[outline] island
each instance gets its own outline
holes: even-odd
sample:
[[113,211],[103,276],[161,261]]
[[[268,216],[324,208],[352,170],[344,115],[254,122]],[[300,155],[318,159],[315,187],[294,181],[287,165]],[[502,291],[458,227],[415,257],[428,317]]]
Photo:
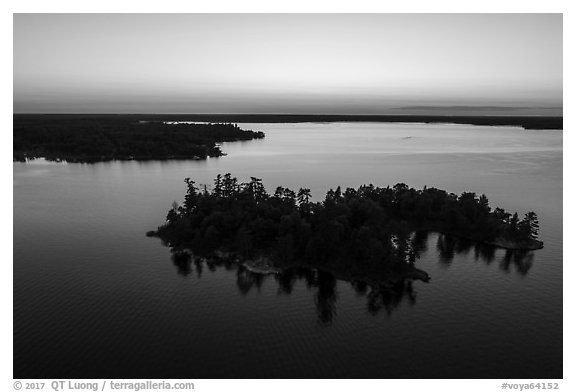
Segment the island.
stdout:
[[394,285],[407,279],[429,281],[429,274],[414,267],[420,249],[412,239],[415,232],[426,230],[457,236],[489,245],[517,251],[541,249],[544,244],[538,240],[539,223],[536,213],[528,212],[521,220],[517,213],[511,214],[500,208],[491,209],[487,196],[468,192],[457,195],[430,186],[417,190],[402,183],[385,187],[377,187],[371,184],[343,190],[339,187],[328,191],[323,201],[313,203],[310,189],[301,188],[297,191],[278,186],[272,195],[267,192],[261,179],[253,177],[247,183],[241,183],[228,172],[215,178],[213,186],[199,186],[189,178],[185,178],[186,192],[182,205],[174,202],[166,217],[166,221],[156,230],[147,232],[148,236],[158,237],[177,255],[193,256],[206,260],[214,259],[237,262],[254,272],[275,273],[291,268],[302,267],[328,272],[339,279],[376,285]]
[[81,162],[85,163],[114,160],[202,159],[224,155],[217,143],[257,139],[265,137],[264,132],[245,130],[232,123],[174,123],[158,120],[148,120],[141,116],[113,115],[102,116],[96,115],[14,115],[13,148],[13,161],[24,161],[41,157],[53,161]]

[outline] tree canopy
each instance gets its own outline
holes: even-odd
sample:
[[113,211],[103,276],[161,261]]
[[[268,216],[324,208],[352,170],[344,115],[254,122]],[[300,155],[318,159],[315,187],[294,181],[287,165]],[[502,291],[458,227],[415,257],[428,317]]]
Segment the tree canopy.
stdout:
[[13,159],[20,161],[42,157],[52,160],[64,160],[72,162],[89,162],[134,159],[138,160],[157,159],[202,159],[224,155],[216,143],[264,138],[263,132],[246,131],[231,123],[169,124],[163,121],[146,121],[124,116],[100,116],[84,117],[57,115],[53,116],[29,115],[15,115],[13,135]]

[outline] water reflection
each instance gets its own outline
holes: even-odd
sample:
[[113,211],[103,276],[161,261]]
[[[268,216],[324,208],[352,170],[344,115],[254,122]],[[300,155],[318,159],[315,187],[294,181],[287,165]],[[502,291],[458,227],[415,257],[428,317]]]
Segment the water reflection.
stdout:
[[254,287],[259,293],[264,280],[269,276],[267,275],[253,272],[244,267],[239,264],[236,274],[237,279],[236,282],[238,288],[241,294],[245,295],[249,293]]
[[507,251],[500,264],[500,269],[506,272],[510,272],[512,266],[515,270],[515,271],[524,277],[532,267],[534,254],[530,251],[517,250],[515,251]]
[[[438,234],[436,245],[440,263],[446,266],[450,265],[456,255],[467,255],[473,250],[474,259],[491,265],[496,259],[496,254],[497,248],[493,246],[476,242],[471,240],[445,234]],[[506,272],[514,272],[521,276],[527,275],[533,264],[533,259],[534,255],[533,251],[521,250],[505,250],[503,256],[499,261],[499,269]]]
[[[240,264],[223,260],[210,260],[194,257],[189,253],[172,253],[171,258],[180,275],[187,277],[194,273],[197,278],[201,278],[205,267],[212,271],[221,268],[227,270],[235,270],[237,288],[242,295],[246,295],[253,290],[259,293],[264,281],[274,281],[277,285],[277,295],[291,295],[297,282],[303,282],[309,291],[313,291],[313,299],[316,309],[319,325],[330,325],[337,313],[336,305],[338,298],[338,279],[331,273],[320,270],[301,267],[286,269],[279,273],[267,274],[252,271]],[[407,280],[390,284],[370,284],[359,281],[340,281],[341,284],[349,284],[354,290],[358,296],[366,298],[366,309],[369,314],[376,315],[383,309],[388,316],[406,298],[409,304],[414,304],[416,299],[412,281]]]
[[[327,326],[332,323],[337,314],[338,284],[350,285],[356,294],[366,300],[366,311],[374,316],[383,312],[389,316],[403,302],[411,306],[417,303],[413,280],[406,279],[384,282],[347,281],[336,278],[332,273],[314,268],[295,267],[272,273],[252,270],[236,262],[220,258],[208,259],[193,256],[190,252],[173,252],[171,258],[179,274],[185,277],[192,275],[201,278],[205,268],[212,272],[221,269],[235,272],[237,288],[242,295],[246,295],[252,291],[260,292],[264,281],[273,281],[277,286],[277,295],[290,295],[298,282],[303,283],[308,290],[312,292],[319,324]],[[436,248],[439,264],[448,268],[457,256],[469,255],[472,251],[475,260],[480,260],[488,265],[493,263],[496,259],[497,248],[447,234],[437,234]],[[506,250],[499,262],[499,269],[507,273],[513,272],[525,277],[533,264],[533,252]],[[404,250],[406,262],[415,263],[429,248],[428,243],[433,234],[425,231],[418,231],[402,241],[400,248]]]

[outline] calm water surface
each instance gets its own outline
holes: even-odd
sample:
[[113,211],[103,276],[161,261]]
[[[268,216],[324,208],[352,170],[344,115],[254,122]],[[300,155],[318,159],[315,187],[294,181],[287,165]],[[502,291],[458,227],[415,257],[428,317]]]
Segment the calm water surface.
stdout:
[[[14,378],[258,378],[263,377],[470,378],[562,378],[562,131],[528,131],[517,128],[444,125],[354,123],[308,124],[244,124],[243,128],[266,131],[266,139],[224,144],[225,157],[200,161],[111,162],[94,164],[14,163]],[[251,176],[261,177],[270,192],[277,186],[308,187],[319,200],[331,186],[355,187],[369,182],[379,186],[404,182],[414,187],[433,186],[457,193],[471,191],[488,195],[492,205],[523,213],[532,210],[538,212],[545,248],[518,259],[499,249],[492,255],[478,253],[473,246],[431,233],[417,265],[433,277],[429,283],[417,282],[381,296],[324,275],[303,271],[285,276],[258,276],[239,268],[176,262],[160,241],[143,235],[163,222],[173,200],[182,201],[185,176],[207,184],[219,173],[228,172],[246,181]]]

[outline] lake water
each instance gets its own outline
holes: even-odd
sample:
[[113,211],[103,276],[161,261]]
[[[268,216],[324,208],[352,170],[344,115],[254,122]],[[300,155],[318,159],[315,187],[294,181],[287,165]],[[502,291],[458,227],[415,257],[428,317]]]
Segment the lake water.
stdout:
[[[562,131],[530,131],[509,127],[486,127],[444,124],[306,123],[302,124],[243,124],[242,128],[265,131],[266,139],[222,144],[227,156],[201,161],[108,162],[95,164],[69,164],[38,161],[14,164],[14,378],[22,378],[416,378],[562,378]],[[522,214],[533,209],[538,213],[545,248],[520,258],[508,257],[502,249],[489,256],[449,238],[431,234],[417,266],[431,274],[430,283],[416,282],[380,297],[329,276],[304,271],[290,276],[258,276],[239,268],[188,264],[172,259],[168,248],[144,233],[161,225],[172,202],[183,200],[185,176],[207,184],[218,174],[228,172],[246,181],[251,176],[262,178],[269,192],[277,186],[308,187],[318,201],[330,187],[372,183],[380,186],[402,182],[414,187],[432,186],[456,193],[468,191],[486,194],[492,204]]]

